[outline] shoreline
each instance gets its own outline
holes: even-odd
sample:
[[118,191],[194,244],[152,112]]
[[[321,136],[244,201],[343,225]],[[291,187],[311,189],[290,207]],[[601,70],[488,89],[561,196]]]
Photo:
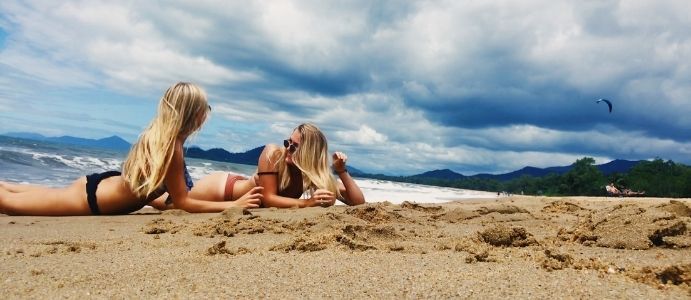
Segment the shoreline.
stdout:
[[442,203],[370,203],[359,207],[336,206],[328,208],[231,210],[216,214],[190,214],[177,210],[162,212],[147,208],[125,216],[51,217],[17,217],[0,215],[0,237],[2,244],[0,273],[5,274],[0,284],[7,298],[145,297],[150,298],[182,297],[303,298],[436,298],[463,297],[504,298],[508,296],[527,298],[567,297],[572,298],[649,298],[686,299],[691,295],[691,199],[661,198],[561,197],[510,196],[493,199],[472,198]]

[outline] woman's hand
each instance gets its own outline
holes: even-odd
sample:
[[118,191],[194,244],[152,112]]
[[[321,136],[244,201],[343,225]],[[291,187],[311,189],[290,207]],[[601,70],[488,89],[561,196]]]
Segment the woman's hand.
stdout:
[[347,158],[348,158],[346,154],[341,152],[334,152],[333,157],[332,155],[333,161],[332,167],[335,172],[340,173],[344,172],[346,169],[346,164]]
[[334,205],[336,200],[334,193],[324,189],[317,189],[312,195],[311,199],[310,197],[310,202],[312,202],[313,206],[317,206],[326,207]]
[[255,208],[259,207],[263,199],[263,187],[259,186],[256,186],[246,193],[239,198],[233,201],[238,207],[247,208]]

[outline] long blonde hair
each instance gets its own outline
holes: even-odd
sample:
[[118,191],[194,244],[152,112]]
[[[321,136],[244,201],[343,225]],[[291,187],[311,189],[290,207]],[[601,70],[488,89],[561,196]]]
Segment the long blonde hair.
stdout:
[[207,101],[205,92],[195,84],[184,82],[178,82],[166,90],[158,105],[158,112],[147,128],[143,131],[138,140],[132,147],[123,165],[123,178],[129,185],[134,194],[141,198],[146,197],[161,186],[172,160],[176,138],[180,137],[185,138],[199,129],[205,120],[210,107]]
[[[334,193],[337,198],[341,198],[339,190],[329,164],[328,146],[326,137],[316,125],[309,123],[302,123],[294,129],[300,133],[301,139],[298,147],[292,156],[293,163],[302,173],[303,187],[303,191],[313,191],[317,189],[325,189]],[[280,190],[286,189],[290,183],[290,175],[287,169],[287,165],[285,161],[286,149],[282,148],[274,156],[278,158],[276,162],[280,184],[279,183]]]

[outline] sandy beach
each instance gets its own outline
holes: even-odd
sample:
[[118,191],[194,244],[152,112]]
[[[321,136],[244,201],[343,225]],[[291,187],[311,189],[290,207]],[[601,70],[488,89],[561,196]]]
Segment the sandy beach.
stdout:
[[34,298],[283,298],[499,298],[608,298],[689,299],[691,295],[691,199],[566,197],[560,198],[511,196],[498,199],[469,199],[441,204],[404,202],[400,205],[383,202],[354,207],[337,206],[329,208],[230,210],[217,214],[189,214],[175,210],[161,213],[149,208],[124,216],[74,217],[15,217],[0,215],[1,260],[0,265],[0,288],[5,299]]

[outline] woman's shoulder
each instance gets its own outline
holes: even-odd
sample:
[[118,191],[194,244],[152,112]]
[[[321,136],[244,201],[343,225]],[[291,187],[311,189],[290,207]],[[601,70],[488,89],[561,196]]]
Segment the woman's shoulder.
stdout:
[[273,144],[266,144],[263,149],[261,154],[260,157],[259,163],[262,163],[264,161],[273,161],[275,162],[282,154],[282,149],[279,145]]

